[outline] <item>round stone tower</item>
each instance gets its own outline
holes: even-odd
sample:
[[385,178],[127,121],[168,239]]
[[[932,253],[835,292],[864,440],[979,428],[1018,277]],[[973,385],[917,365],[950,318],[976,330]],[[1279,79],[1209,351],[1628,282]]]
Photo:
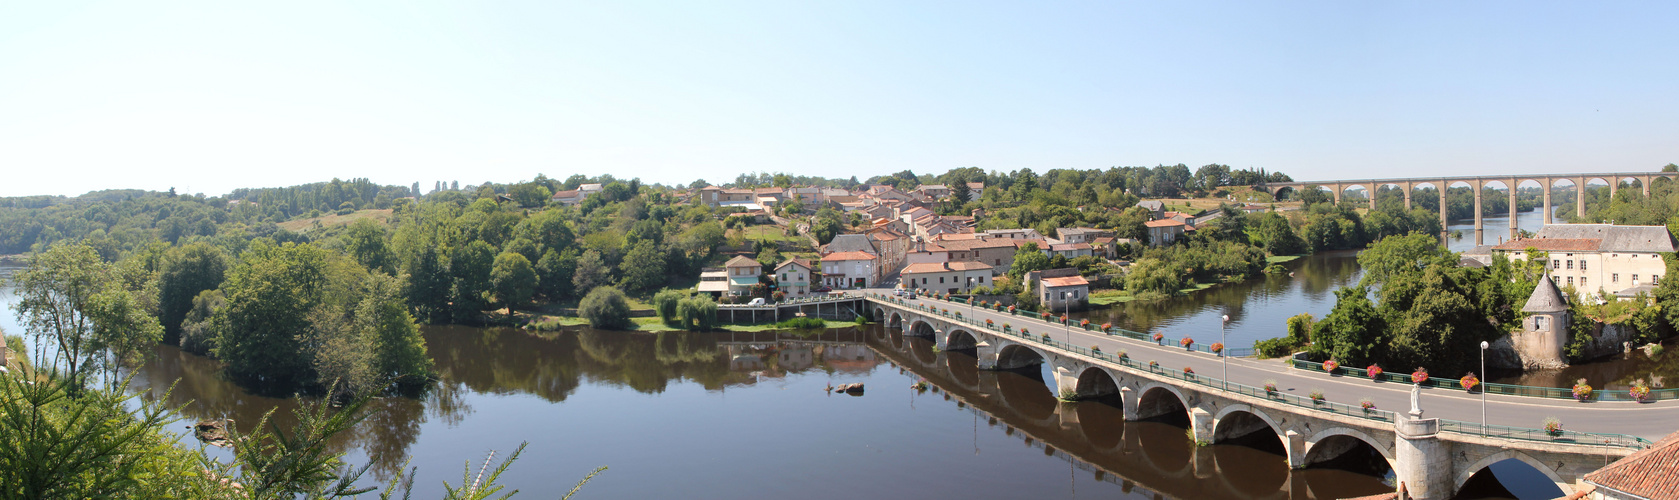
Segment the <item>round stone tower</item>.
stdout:
[[1567,299],[1563,296],[1548,275],[1544,275],[1522,310],[1530,315],[1524,320],[1522,330],[1512,334],[1512,344],[1524,368],[1540,368],[1545,369],[1567,367],[1566,347],[1569,342],[1569,316]]

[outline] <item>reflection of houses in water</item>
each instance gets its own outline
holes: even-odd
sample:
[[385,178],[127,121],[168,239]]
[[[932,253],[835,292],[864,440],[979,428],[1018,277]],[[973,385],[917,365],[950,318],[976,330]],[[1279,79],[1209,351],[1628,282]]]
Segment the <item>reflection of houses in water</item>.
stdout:
[[783,371],[790,372],[802,371],[811,367],[814,365],[814,354],[812,348],[808,346],[786,346],[779,351],[778,356],[778,365]]
[[735,349],[730,349],[731,353],[730,371],[753,371],[762,370],[765,366],[764,360],[760,355],[752,353],[734,353]]
[[848,373],[867,373],[879,364],[875,351],[862,344],[835,344],[819,346],[820,354],[824,364],[836,371]]

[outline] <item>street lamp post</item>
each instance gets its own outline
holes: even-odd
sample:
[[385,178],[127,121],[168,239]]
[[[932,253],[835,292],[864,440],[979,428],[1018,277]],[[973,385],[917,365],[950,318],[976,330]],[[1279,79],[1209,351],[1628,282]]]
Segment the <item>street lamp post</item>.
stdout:
[[1223,347],[1218,354],[1221,358],[1222,368],[1223,373],[1222,378],[1225,390],[1228,390],[1228,357],[1227,353],[1230,348],[1227,339],[1227,324],[1230,319],[1227,314],[1221,316],[1221,343]]
[[[1483,434],[1487,428],[1486,408],[1486,394],[1484,387],[1487,381],[1483,380],[1481,393],[1482,411],[1482,418]],[[1481,341],[1480,346],[1481,376],[1484,380],[1486,376],[1485,361],[1485,353],[1489,346],[1488,341]]]

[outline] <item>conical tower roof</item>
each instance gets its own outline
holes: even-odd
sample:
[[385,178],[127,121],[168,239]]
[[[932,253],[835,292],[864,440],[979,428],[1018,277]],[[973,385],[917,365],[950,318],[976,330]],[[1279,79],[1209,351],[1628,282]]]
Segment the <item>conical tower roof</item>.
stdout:
[[1567,300],[1562,295],[1548,274],[1543,275],[1536,288],[1522,309],[1523,312],[1534,313],[1551,313],[1567,311],[1568,306]]

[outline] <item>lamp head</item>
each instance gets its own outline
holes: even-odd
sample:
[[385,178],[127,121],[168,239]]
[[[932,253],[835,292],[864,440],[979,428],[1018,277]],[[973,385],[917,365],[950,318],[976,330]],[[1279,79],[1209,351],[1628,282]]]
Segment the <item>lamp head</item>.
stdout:
[[1480,347],[1483,351],[1484,350],[1489,348],[1489,344],[1487,341],[1483,341],[1480,343]]

